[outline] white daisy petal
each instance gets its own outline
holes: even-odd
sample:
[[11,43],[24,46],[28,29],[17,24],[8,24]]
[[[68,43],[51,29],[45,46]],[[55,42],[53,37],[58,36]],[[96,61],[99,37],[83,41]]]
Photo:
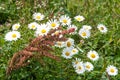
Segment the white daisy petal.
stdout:
[[94,68],[93,64],[89,62],[85,62],[84,65],[85,65],[85,69],[90,72],[90,70],[91,72]]
[[62,56],[67,59],[73,58],[72,57],[71,49],[69,48],[64,48],[63,51]]
[[80,64],[79,62],[75,68],[75,72],[78,74],[83,74],[85,72],[85,68],[83,62],[80,62]]
[[15,41],[20,38],[21,34],[20,36],[20,32],[16,31],[10,31],[12,32],[8,32],[5,36],[5,40],[8,41]]
[[18,30],[20,26],[20,25],[21,24],[17,23],[12,26],[12,30]]
[[87,25],[83,25],[82,28],[86,30],[91,30],[92,28],[92,27]]
[[39,24],[35,22],[31,22],[33,23],[28,24],[28,28],[31,29],[35,30],[39,25]]
[[67,38],[69,39],[65,42],[65,46],[71,48],[69,47],[74,46],[74,39],[70,38]]
[[90,31],[82,28],[82,29],[79,30],[79,35],[83,38],[89,38],[91,33]]
[[44,19],[44,15],[40,13],[34,13],[33,15],[33,19],[40,21]]
[[65,46],[65,44],[64,46],[65,42],[59,41],[58,40],[55,44],[55,46],[61,48]]
[[76,67],[81,61],[81,59],[77,58],[72,62],[73,67],[76,68]]
[[78,49],[73,47],[72,45],[71,49],[72,47],[71,51],[72,55],[78,54]]
[[107,33],[107,31],[108,31],[106,26],[102,24],[98,24],[97,29],[98,27],[98,31],[99,29],[101,33]]
[[72,24],[71,23],[71,18],[67,17],[69,16],[64,15],[62,16],[61,16],[59,20],[60,20],[60,21],[63,26],[68,25]]
[[85,18],[82,16],[79,15],[74,17],[75,19],[76,20],[80,22],[84,20]]
[[95,51],[90,50],[87,55],[88,58],[94,61],[98,60],[99,58],[99,56],[97,52]]
[[38,27],[37,28],[37,29],[35,33],[36,36],[42,36],[47,35],[50,30],[50,28],[45,25],[47,24],[42,24]]
[[49,22],[47,22],[47,25],[52,29],[57,29],[59,27],[59,23],[56,19],[54,20],[49,20]]
[[108,75],[112,76],[116,76],[118,74],[118,70],[115,66],[111,65],[109,65],[106,69],[106,73],[107,71]]

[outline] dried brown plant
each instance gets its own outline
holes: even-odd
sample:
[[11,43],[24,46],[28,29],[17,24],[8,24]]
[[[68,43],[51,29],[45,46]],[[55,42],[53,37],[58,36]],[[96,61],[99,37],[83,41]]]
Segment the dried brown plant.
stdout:
[[[63,35],[68,34],[74,31],[74,28],[68,29],[69,30],[64,30],[56,34],[53,33],[55,33],[55,31],[60,30],[62,29],[60,27],[59,29],[53,30],[50,31],[47,35],[43,36],[39,36],[31,41],[29,45],[27,46],[22,50],[14,54],[9,63],[9,65],[7,69],[6,74],[9,75],[12,71],[20,68],[29,64],[31,62],[27,61],[33,58],[40,59],[41,64],[42,62],[42,58],[40,58],[45,56],[48,57],[57,61],[60,61],[60,58],[51,53],[52,52],[54,51],[51,46],[54,46],[55,42],[60,41],[65,41],[68,39],[64,37],[65,36]],[[32,54],[35,52],[37,54]],[[62,35],[64,36],[62,37],[60,37]],[[54,34],[54,35],[52,35],[50,34]]]

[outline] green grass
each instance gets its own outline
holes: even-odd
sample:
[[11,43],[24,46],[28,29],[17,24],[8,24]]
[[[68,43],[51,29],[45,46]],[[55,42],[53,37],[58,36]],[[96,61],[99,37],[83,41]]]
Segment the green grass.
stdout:
[[[5,7],[5,11],[0,9],[0,79],[3,80],[109,80],[105,73],[105,68],[106,70],[107,65],[115,65],[118,69],[119,72],[120,68],[120,18],[120,4],[119,0],[41,0],[47,5],[45,6],[41,5],[41,8],[37,7],[38,8],[34,8],[34,0],[25,0],[25,2],[19,1],[23,3],[23,8],[22,5],[18,5],[18,6],[15,4],[15,0],[7,0],[3,1],[1,0],[0,2],[0,6],[1,6]],[[73,57],[73,59],[68,60],[61,57],[61,52],[63,52],[59,49],[57,48],[54,53],[60,56],[62,60],[61,62],[57,62],[51,59],[47,58],[43,58],[45,62],[46,65],[44,66],[38,62],[37,62],[33,60],[31,64],[18,70],[12,72],[10,76],[6,76],[6,71],[8,64],[9,61],[15,52],[21,50],[28,44],[30,40],[34,38],[34,31],[28,29],[28,24],[33,21],[32,16],[33,12],[40,12],[44,14],[47,17],[51,17],[53,13],[56,15],[60,12],[67,15],[71,17],[74,25],[75,24],[80,29],[82,25],[92,25],[91,36],[89,39],[84,39],[78,36],[79,35],[73,36],[68,36],[75,39],[75,43],[84,51],[83,53],[79,52],[79,54]],[[94,64],[94,71],[88,72],[86,72],[83,74],[78,75],[74,70],[72,66],[72,60],[77,57],[81,58],[84,62],[89,61]],[[13,24],[18,22],[22,25],[21,26],[19,30],[22,36],[19,40],[10,42],[5,41],[4,38],[5,34],[10,31]],[[93,62],[89,60],[86,56],[87,52],[92,49],[96,50],[99,54],[100,58],[97,62]],[[96,27],[99,23],[101,23],[107,26],[108,30],[107,34],[102,34],[98,31]],[[72,18],[77,15],[82,15],[86,18],[85,19],[82,23],[77,22]],[[110,77],[110,80],[120,80],[120,71],[118,75],[114,77],[114,76]],[[84,44],[80,45],[78,40],[84,40]],[[43,21],[37,23],[43,23],[47,21],[48,20],[47,18]],[[21,9],[17,9],[15,8],[19,6],[21,7]]]

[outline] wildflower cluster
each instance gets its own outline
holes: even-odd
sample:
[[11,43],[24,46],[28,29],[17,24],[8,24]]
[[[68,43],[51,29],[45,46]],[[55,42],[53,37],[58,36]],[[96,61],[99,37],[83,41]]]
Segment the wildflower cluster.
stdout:
[[[73,29],[76,31],[72,32],[74,31],[68,32],[73,35],[76,34],[78,34],[81,38],[86,39],[90,38],[91,34],[92,27],[89,25],[83,25],[78,32],[78,27],[74,24],[72,24],[72,20],[69,16],[65,15],[61,15],[58,20],[58,18],[51,19],[47,21],[49,22],[38,24],[37,22],[44,20],[45,16],[43,14],[39,13],[34,13],[33,16],[33,18],[35,21],[28,24],[28,28],[35,31],[34,35],[37,37],[41,36],[49,40],[49,38],[45,36],[50,36],[50,39],[56,36],[57,36],[56,40],[54,40],[54,46],[61,48],[63,48],[63,50],[61,56],[66,59],[72,59],[74,55],[78,55],[79,51],[81,51],[75,43],[75,40],[73,38],[69,38],[66,40],[58,40],[61,39],[62,39],[64,35],[63,28],[61,27],[65,27],[68,30]],[[89,61],[83,62],[80,58],[76,58],[72,63],[73,67],[74,68],[76,73],[81,74],[82,74],[86,71],[88,71],[89,72],[94,70],[94,64],[91,64],[93,63]],[[5,36],[5,40],[8,41],[15,41],[22,37],[21,36],[20,32],[16,31],[20,28],[20,24],[18,23],[17,23],[13,25],[12,28],[13,31],[8,32]],[[100,56],[98,52],[94,50],[90,50],[89,52],[88,50],[86,57],[90,60],[94,62],[94,61],[98,61],[101,56]],[[107,69],[106,67],[106,73],[107,71],[108,75],[114,76],[118,74],[118,68],[112,65],[108,65]],[[104,24],[98,24],[98,26],[96,28],[103,34],[107,33],[108,29],[107,28]],[[83,16],[79,15],[74,17],[75,20],[80,23],[81,22],[85,20],[85,18]],[[49,32],[52,30],[54,30],[53,32]],[[48,48],[50,47],[46,46],[44,47]],[[63,29],[60,29],[61,28]],[[58,38],[59,36],[59,39]]]
[[[70,38],[66,41],[64,42],[57,42],[55,46],[57,47],[61,47],[64,48],[62,54],[63,57],[67,59],[71,59],[75,53],[77,56],[80,50],[81,52],[81,49],[77,47],[74,43],[74,39]],[[75,28],[75,32],[73,33],[78,34],[79,34],[81,38],[85,39],[90,38],[91,34],[91,31],[92,27],[88,25],[84,25],[80,28],[78,32],[77,31],[78,27],[74,25],[70,24],[72,23],[71,18],[70,18],[67,16],[61,16],[61,18],[60,19],[63,26],[67,25],[69,29],[70,28],[72,27]],[[81,59],[77,58],[72,62],[72,63],[76,73],[81,74],[82,74],[86,71],[90,72],[90,71],[94,70],[94,65],[90,62],[83,62]],[[99,57],[99,53],[94,50],[90,50],[87,54],[86,56],[92,61],[98,61],[100,56]],[[108,65],[107,69],[106,67],[106,73],[107,71],[108,75],[114,76],[118,74],[118,69],[114,66],[112,65]],[[99,31],[104,34],[107,33],[108,30],[106,26],[102,24],[97,24],[99,25],[95,28],[98,28]],[[79,16],[75,16],[74,19],[79,22],[83,21],[84,20],[86,19],[82,16],[78,15]],[[72,33],[71,33],[71,34],[75,35]]]

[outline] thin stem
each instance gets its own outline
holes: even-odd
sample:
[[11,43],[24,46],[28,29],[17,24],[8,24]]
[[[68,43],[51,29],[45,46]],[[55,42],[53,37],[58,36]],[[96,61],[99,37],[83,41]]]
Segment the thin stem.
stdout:
[[106,75],[108,79],[109,80],[111,80],[110,77],[106,71]]

